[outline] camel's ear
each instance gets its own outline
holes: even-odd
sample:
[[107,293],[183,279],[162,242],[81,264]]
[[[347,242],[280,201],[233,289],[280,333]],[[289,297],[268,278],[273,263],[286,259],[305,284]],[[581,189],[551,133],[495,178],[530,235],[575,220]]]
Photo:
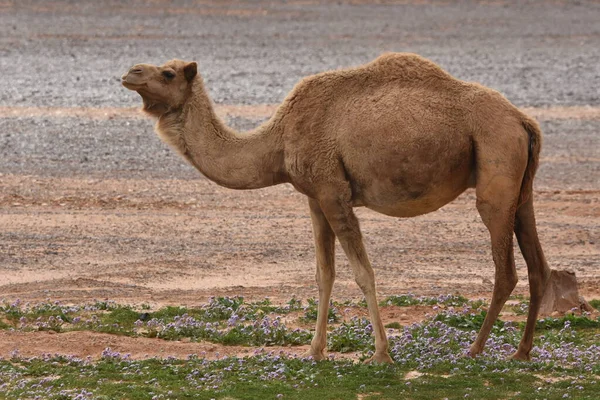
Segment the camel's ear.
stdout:
[[184,74],[187,81],[191,81],[197,74],[197,63],[195,62],[191,62],[184,66]]

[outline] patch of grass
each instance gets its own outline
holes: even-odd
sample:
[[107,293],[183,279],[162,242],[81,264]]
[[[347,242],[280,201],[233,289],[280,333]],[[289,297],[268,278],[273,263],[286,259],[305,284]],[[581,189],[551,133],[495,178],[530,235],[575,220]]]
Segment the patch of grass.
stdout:
[[153,312],[148,312],[147,308],[136,310],[129,306],[124,306],[111,302],[98,302],[84,306],[64,306],[59,303],[42,303],[34,306],[24,305],[17,301],[12,304],[4,303],[0,311],[0,317],[8,322],[0,325],[0,329],[16,328],[22,330],[50,330],[58,332],[73,330],[89,330],[99,332],[131,336],[157,337],[170,340],[189,338],[197,340],[207,340],[217,343],[251,345],[285,345],[304,344],[309,342],[311,333],[305,330],[290,330],[280,323],[279,317],[270,317],[266,314],[285,314],[302,309],[302,302],[294,298],[284,305],[273,305],[268,299],[251,303],[245,303],[243,297],[216,297],[201,307],[192,309],[169,306]]
[[237,325],[217,337],[215,341],[228,345],[235,344],[261,346],[284,345],[298,345],[311,343],[312,333],[308,331],[300,329],[290,330],[283,325],[278,318],[272,319],[266,318],[255,322],[251,325]]
[[593,299],[589,301],[589,304],[593,307],[600,311],[600,299]]
[[125,335],[130,336],[134,334],[133,327],[134,329],[134,324],[140,317],[140,313],[131,309],[126,307],[116,308],[105,314],[101,315],[99,323],[97,326],[97,330],[101,332]]
[[528,300],[524,300],[522,301],[521,301],[517,304],[511,307],[516,316],[517,315],[527,315],[529,310],[529,302]]
[[293,298],[283,306],[274,305],[269,299],[248,303],[245,302],[243,297],[237,296],[235,297],[215,297],[210,299],[209,303],[197,310],[192,310],[189,314],[194,316],[204,321],[212,322],[225,321],[233,317],[240,318],[247,320],[256,320],[270,313],[285,314],[302,309],[302,304],[300,300]]
[[401,329],[402,327],[400,323],[396,322],[392,322],[385,325],[385,328],[394,329]]
[[4,318],[8,321],[15,323],[20,320],[21,316],[22,318],[26,312],[21,306],[20,301],[18,300],[12,303],[5,302],[0,305],[0,313],[3,314]]
[[180,316],[186,314],[190,315],[194,315],[194,312],[185,307],[180,307],[168,306],[163,308],[162,308],[155,312],[151,313],[141,313],[140,315],[142,320],[147,320],[153,318],[165,320],[173,320],[176,316]]
[[346,352],[359,351],[373,348],[374,344],[372,335],[373,329],[371,323],[365,318],[354,317],[348,322],[344,322],[328,334],[328,348],[332,351],[345,353]]
[[[188,360],[158,359],[135,361],[107,348],[99,361],[79,360],[72,357],[50,357],[27,359],[15,355],[10,360],[0,360],[0,398],[97,399],[226,399],[347,399],[361,394],[370,399],[465,399],[494,399],[498,398],[547,399],[596,399],[600,372],[600,320],[572,315],[539,321],[532,362],[515,362],[508,359],[519,343],[523,326],[498,321],[491,332],[484,353],[474,359],[464,356],[487,314],[470,301],[457,311],[449,306],[430,319],[408,326],[393,323],[386,326],[398,330],[389,335],[390,354],[396,363],[392,366],[365,365],[347,360],[310,361],[281,354],[262,353],[246,358],[224,358],[211,361],[192,356]],[[54,303],[36,305],[10,304],[0,306],[0,319],[6,326],[18,329],[43,329],[52,322],[59,325],[58,332],[76,329],[100,330],[111,333],[175,339],[186,337],[226,344],[241,344],[257,346],[308,344],[313,333],[301,329],[291,330],[283,325],[281,317],[291,312],[316,308],[316,301],[303,309],[301,301],[294,299],[284,305],[274,305],[267,300],[247,304],[242,298],[216,298],[198,308],[168,307],[152,312],[147,308],[136,309],[111,302],[95,303],[84,306],[66,306]],[[328,349],[333,352],[357,352],[360,360],[368,358],[374,351],[373,328],[367,319],[355,317],[350,321],[332,324],[328,337]],[[343,303],[351,308],[357,304]],[[410,370],[419,372],[406,376]]]
[[112,312],[126,309],[131,311],[131,307],[119,305],[113,302],[98,302],[83,306],[79,306],[65,305],[59,302],[48,302],[31,305],[29,303],[23,304],[18,300],[10,304],[5,302],[0,308],[0,314],[13,324],[13,327],[24,326],[26,330],[48,330],[61,331],[65,324],[77,323],[77,316],[91,313]]
[[[318,301],[312,298],[307,300],[308,305],[305,309],[304,315],[302,319],[306,322],[311,321],[316,321],[318,314]],[[328,323],[336,323],[340,321],[341,317],[337,308],[332,301],[328,309]]]
[[380,302],[380,306],[392,305],[397,306],[406,306],[419,305],[423,304],[421,298],[410,295],[396,295],[392,296],[387,296],[384,300]]
[[[196,358],[186,360],[156,359],[138,361],[126,360],[117,354],[106,356],[98,362],[92,363],[67,357],[56,357],[41,359],[28,359],[16,358],[0,361],[0,380],[4,398],[9,399],[33,398],[37,396],[50,399],[112,399],[116,398],[139,399],[303,399],[355,399],[358,393],[369,399],[490,399],[507,398],[556,400],[566,398],[595,399],[597,395],[597,383],[592,376],[527,373],[521,367],[524,363],[510,363],[503,371],[487,371],[476,368],[471,372],[462,365],[452,373],[441,375],[435,372],[425,372],[411,379],[407,378],[408,369],[398,365],[366,365],[344,360],[314,362],[286,356],[262,354],[244,358],[226,358],[212,361]],[[545,379],[556,377],[560,380]]]
[[[436,297],[419,296],[415,296],[411,294],[406,295],[399,295],[389,296],[379,303],[381,306],[392,305],[402,307],[416,305],[436,305],[441,304],[454,307],[472,304],[473,302],[463,296],[457,295],[444,295]],[[482,305],[478,303],[473,305],[473,307],[478,307]]]
[[549,317],[537,321],[536,325],[536,329],[541,330],[557,329],[561,329],[566,326],[570,326],[572,328],[586,329],[587,328],[600,328],[600,318],[596,319],[591,319],[586,316],[580,316],[571,314],[558,318]]
[[232,315],[236,313],[244,303],[244,299],[240,295],[235,297],[214,297],[210,299],[208,304],[202,308],[202,312],[201,319],[205,321],[220,321],[229,319]]
[[103,311],[110,311],[116,308],[121,308],[125,306],[119,305],[113,301],[97,301],[92,305],[91,309],[95,309]]
[[248,310],[247,314],[250,318],[259,316],[262,314],[274,313],[279,314],[288,314],[292,312],[301,310],[303,309],[302,302],[294,297],[285,304],[281,306],[273,305],[269,299],[267,299],[258,302],[248,303]]
[[[449,326],[464,330],[479,330],[483,324],[483,323],[488,312],[482,310],[478,311],[456,312],[441,312],[436,315],[433,320],[443,322]],[[505,323],[501,319],[497,319],[494,324],[492,329],[498,330],[503,328]]]
[[196,340],[206,340],[227,345],[252,345],[259,346],[308,344],[313,336],[309,331],[301,329],[290,330],[281,322],[279,317],[274,318],[266,317],[249,322],[238,319],[230,318],[225,326],[218,322],[206,322],[185,314],[174,318],[173,322],[167,323],[157,319],[153,319],[144,324],[139,325],[147,329],[146,336],[151,337],[156,337],[169,340],[178,340],[182,338],[190,338]]

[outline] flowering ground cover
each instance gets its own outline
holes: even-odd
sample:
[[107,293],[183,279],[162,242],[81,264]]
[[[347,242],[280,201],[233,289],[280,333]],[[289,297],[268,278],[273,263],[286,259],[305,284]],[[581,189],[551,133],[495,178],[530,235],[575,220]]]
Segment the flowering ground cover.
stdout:
[[[364,303],[331,303],[329,344],[330,360],[319,362],[294,354],[294,346],[310,344],[317,303],[314,299],[305,303],[295,298],[282,305],[275,305],[269,301],[247,302],[241,297],[212,298],[207,304],[195,308],[169,307],[153,310],[148,305],[132,306],[103,301],[78,306],[58,303],[25,304],[4,302],[0,304],[0,329],[22,331],[50,330],[58,335],[70,331],[95,331],[134,337],[150,337],[173,341],[200,341],[218,344],[251,346],[254,350],[249,355],[208,358],[201,354],[191,354],[185,359],[172,357],[133,359],[129,355],[106,348],[99,357],[79,358],[55,353],[26,358],[17,351],[0,360],[0,399],[241,399],[353,399],[357,398],[380,399],[507,399],[598,399],[600,392],[600,319],[597,314],[575,315],[540,320],[531,363],[508,361],[521,338],[522,322],[497,321],[489,338],[485,352],[475,360],[464,356],[485,317],[485,302],[469,300],[460,296],[420,297],[404,295],[388,297],[381,302],[382,307],[428,306],[432,310],[422,321],[403,326],[396,322],[387,324],[393,365],[365,365],[359,362],[369,357],[373,349],[372,327],[364,316]],[[290,346],[288,351],[270,351],[269,346]],[[518,314],[522,305],[517,303],[512,314]],[[592,301],[597,308],[600,302]]]

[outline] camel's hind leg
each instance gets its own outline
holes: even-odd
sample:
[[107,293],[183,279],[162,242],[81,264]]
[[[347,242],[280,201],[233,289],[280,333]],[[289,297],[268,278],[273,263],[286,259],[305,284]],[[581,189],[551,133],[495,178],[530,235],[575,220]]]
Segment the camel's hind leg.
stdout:
[[335,277],[335,235],[330,225],[316,200],[309,199],[309,203],[315,243],[315,248],[317,263],[316,279],[319,291],[319,302],[315,335],[311,343],[311,347],[308,355],[312,356],[316,361],[325,358],[325,351],[327,335],[327,328],[329,305],[330,298]]
[[541,303],[550,275],[550,271],[541,247],[537,233],[533,205],[533,195],[530,193],[526,202],[519,206],[517,210],[514,230],[518,240],[519,246],[527,264],[530,289],[530,300],[528,316],[525,331],[517,351],[513,356],[514,359],[523,360],[530,360],[529,354],[532,347],[534,330]]
[[517,283],[517,276],[514,262],[513,245],[513,232],[515,213],[521,185],[521,179],[515,181],[507,171],[501,171],[497,168],[483,169],[479,171],[476,188],[477,200],[477,208],[484,223],[490,232],[493,258],[495,265],[495,283],[491,303],[483,324],[475,341],[470,348],[469,355],[474,356],[482,352],[486,341],[494,323],[507,300]]

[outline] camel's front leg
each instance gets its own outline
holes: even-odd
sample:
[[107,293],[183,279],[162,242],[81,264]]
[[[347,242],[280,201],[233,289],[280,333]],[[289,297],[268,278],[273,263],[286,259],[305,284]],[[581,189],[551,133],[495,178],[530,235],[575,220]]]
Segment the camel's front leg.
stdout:
[[335,277],[335,235],[331,227],[316,200],[309,199],[309,203],[315,243],[315,248],[317,263],[316,279],[319,290],[319,302],[315,335],[311,343],[311,348],[308,354],[316,360],[320,360],[325,358],[325,352],[327,336],[327,329],[329,302]]
[[367,362],[393,363],[388,351],[388,342],[380,316],[376,296],[374,273],[363,244],[359,224],[350,204],[350,192],[345,196],[339,192],[320,200],[319,204],[340,242],[347,256],[354,273],[356,281],[365,296],[375,336],[375,355]]

